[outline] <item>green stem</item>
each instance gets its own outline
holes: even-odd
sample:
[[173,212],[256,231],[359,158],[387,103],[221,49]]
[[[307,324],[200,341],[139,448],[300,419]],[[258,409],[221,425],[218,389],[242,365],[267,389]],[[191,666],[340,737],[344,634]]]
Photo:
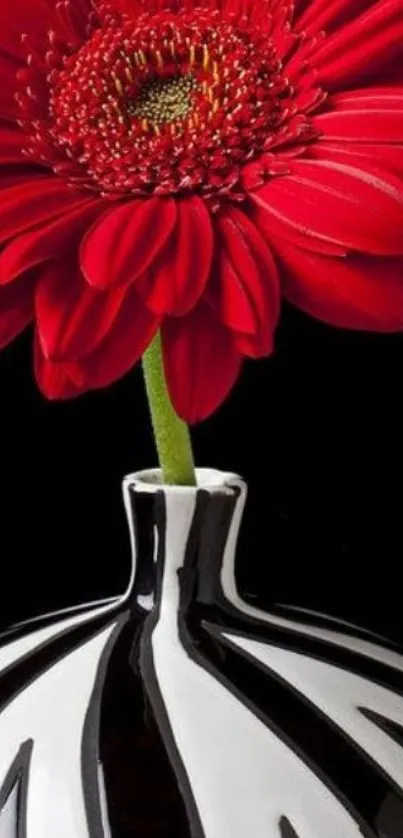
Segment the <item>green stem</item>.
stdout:
[[188,426],[179,418],[174,409],[168,390],[164,371],[161,336],[158,332],[146,351],[142,361],[146,387],[156,445],[164,483],[178,485],[196,485],[196,480],[191,440]]

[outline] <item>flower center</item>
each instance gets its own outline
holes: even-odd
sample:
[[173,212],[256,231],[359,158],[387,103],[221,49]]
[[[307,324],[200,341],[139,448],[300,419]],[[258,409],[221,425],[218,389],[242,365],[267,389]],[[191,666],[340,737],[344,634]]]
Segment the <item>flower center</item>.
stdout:
[[286,132],[286,120],[297,111],[293,101],[294,91],[285,77],[274,44],[267,32],[261,32],[245,18],[226,17],[220,12],[199,9],[188,13],[145,13],[136,19],[121,14],[107,15],[79,49],[64,55],[47,78],[50,89],[45,118],[35,120],[31,141],[44,145],[51,145],[55,152],[49,159],[63,155],[62,169],[65,177],[106,196],[199,193],[207,198],[226,195],[240,201],[244,194],[241,188],[241,169],[244,164],[269,152]]
[[135,99],[127,104],[127,112],[129,116],[138,118],[143,121],[144,131],[150,123],[153,127],[166,123],[170,123],[182,119],[188,115],[192,106],[191,92],[195,89],[197,83],[191,73],[164,78],[155,78],[144,85]]

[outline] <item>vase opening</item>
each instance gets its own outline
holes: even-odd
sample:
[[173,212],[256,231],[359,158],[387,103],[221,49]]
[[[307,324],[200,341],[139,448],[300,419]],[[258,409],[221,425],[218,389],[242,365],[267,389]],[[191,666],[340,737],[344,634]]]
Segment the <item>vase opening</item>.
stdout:
[[168,492],[183,493],[193,493],[199,490],[230,492],[232,484],[239,481],[238,475],[231,473],[209,468],[196,468],[196,486],[166,484],[163,479],[161,469],[155,468],[141,471],[128,475],[125,479],[126,484],[137,485],[145,491],[160,488]]

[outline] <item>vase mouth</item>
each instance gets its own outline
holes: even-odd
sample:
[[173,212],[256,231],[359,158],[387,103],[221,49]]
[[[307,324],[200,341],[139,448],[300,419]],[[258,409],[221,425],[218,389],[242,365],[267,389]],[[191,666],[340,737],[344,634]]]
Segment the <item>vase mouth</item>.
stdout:
[[153,492],[160,490],[168,493],[177,494],[184,494],[195,493],[201,490],[223,492],[231,492],[235,486],[239,486],[243,482],[240,476],[234,473],[208,468],[196,468],[196,486],[186,485],[174,485],[168,484],[163,481],[161,468],[143,470],[127,475],[124,479],[124,486],[134,486],[139,490]]

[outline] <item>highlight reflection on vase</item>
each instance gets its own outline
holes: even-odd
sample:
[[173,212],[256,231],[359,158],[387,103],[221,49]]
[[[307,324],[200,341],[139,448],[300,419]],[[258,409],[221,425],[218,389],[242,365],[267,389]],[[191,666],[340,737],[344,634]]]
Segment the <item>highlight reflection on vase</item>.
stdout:
[[124,493],[133,549],[133,576],[127,592],[121,597],[54,614],[16,627],[1,638],[0,654],[0,838],[146,838],[243,838],[248,833],[258,838],[397,838],[403,834],[403,655],[386,641],[326,616],[273,608],[268,612],[252,607],[238,595],[235,578],[235,549],[247,488],[237,476],[199,469],[197,488],[158,485],[158,472],[145,472],[125,478]]

